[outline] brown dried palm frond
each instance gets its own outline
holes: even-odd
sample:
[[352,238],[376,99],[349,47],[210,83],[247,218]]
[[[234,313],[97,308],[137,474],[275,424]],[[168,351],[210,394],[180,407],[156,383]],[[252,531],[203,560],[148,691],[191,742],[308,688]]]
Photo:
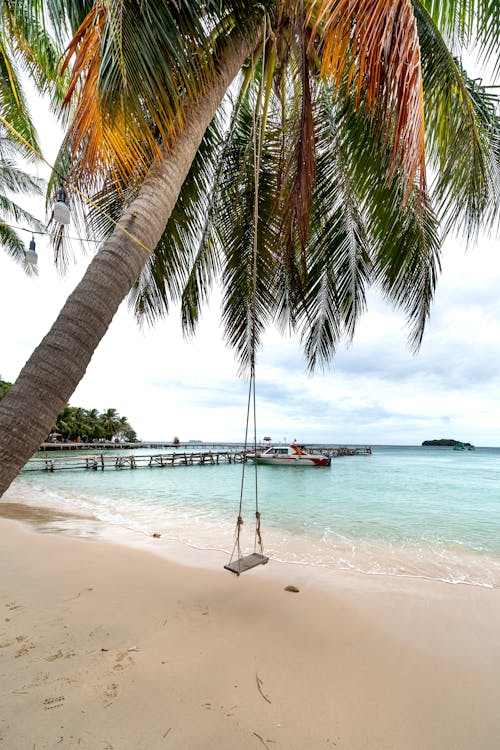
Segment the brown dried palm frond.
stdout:
[[312,25],[312,41],[318,45],[321,62],[320,74],[339,87],[347,82],[347,92],[354,92],[357,106],[363,106],[377,122],[381,142],[390,146],[394,171],[399,165],[404,170],[409,190],[417,177],[421,188],[425,190],[424,108],[418,31],[411,0],[312,0],[309,12],[309,21]]

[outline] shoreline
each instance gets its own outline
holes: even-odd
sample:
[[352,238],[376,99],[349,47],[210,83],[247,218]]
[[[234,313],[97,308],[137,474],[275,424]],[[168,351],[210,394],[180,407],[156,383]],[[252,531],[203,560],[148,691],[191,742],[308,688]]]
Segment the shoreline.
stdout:
[[[181,564],[156,553],[152,538],[144,549],[58,533],[38,533],[39,514],[27,525],[31,506],[20,519],[0,517],[2,582],[1,597],[0,673],[4,688],[0,703],[0,737],[8,748],[98,748],[145,750],[164,748],[273,749],[333,748],[393,750],[496,749],[500,744],[500,693],[498,624],[500,613],[500,591],[426,581],[327,571],[312,571],[270,564],[236,577],[222,570]],[[299,594],[283,591],[289,584],[299,587]],[[50,510],[43,510],[43,521],[50,521]]]
[[[459,544],[418,546],[384,540],[350,540],[334,535],[314,538],[270,525],[267,518],[264,533],[265,554],[277,565],[308,571],[307,575],[323,577],[324,572],[413,580],[434,581],[448,584],[500,590],[500,555],[478,549],[467,549]],[[50,491],[17,479],[4,495],[3,501],[41,508],[57,515],[59,520],[52,519],[42,531],[58,531],[150,550],[150,538],[158,532],[159,536],[154,543],[154,551],[165,558],[191,566],[218,569],[228,562],[234,539],[234,521],[222,520],[222,525],[214,526],[214,519],[207,525],[203,517],[200,522],[195,515],[189,518],[172,515],[172,508],[165,514],[158,515],[155,508],[147,521],[143,509],[139,518],[135,518],[130,503],[124,513],[112,505],[103,516],[100,504],[92,506],[84,495],[74,494],[72,487],[56,487]],[[252,533],[250,527],[244,529],[244,554],[251,553]]]

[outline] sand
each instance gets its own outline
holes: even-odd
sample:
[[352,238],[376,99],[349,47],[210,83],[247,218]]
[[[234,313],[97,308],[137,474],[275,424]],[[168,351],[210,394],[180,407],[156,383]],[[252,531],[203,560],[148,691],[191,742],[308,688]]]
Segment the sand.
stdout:
[[[314,750],[319,747],[349,750],[497,750],[500,746],[500,591],[427,581],[343,573],[318,575],[307,569],[271,563],[237,578],[222,570],[223,558],[203,568],[180,565],[154,553],[155,539],[144,540],[150,550],[36,532],[43,517],[1,501],[5,512],[0,521],[0,749],[85,748],[113,750],[197,749],[236,750]],[[285,592],[286,585],[296,585],[298,593]]]

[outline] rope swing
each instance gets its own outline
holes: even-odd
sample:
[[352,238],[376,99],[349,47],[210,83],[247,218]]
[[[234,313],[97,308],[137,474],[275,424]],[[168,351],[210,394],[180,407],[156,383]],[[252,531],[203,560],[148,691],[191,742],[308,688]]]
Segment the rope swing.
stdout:
[[[256,456],[257,446],[255,379],[256,319],[257,276],[259,185],[260,163],[264,122],[265,117],[261,117],[261,126],[257,133],[256,110],[261,108],[265,62],[265,47],[267,34],[266,23],[266,15],[264,17],[262,68],[256,107],[253,112],[253,147],[254,181],[253,240],[253,266],[250,351],[250,373],[246,420],[244,448],[246,457],[250,419],[251,412],[253,417],[253,451]],[[261,516],[259,508],[258,487],[258,464],[254,461],[255,497],[255,521],[254,552],[244,557],[241,547],[241,534],[243,523],[243,497],[246,463],[243,459],[240,491],[239,508],[235,532],[235,540],[229,563],[223,567],[238,576],[242,573],[259,565],[266,564],[269,559],[264,554],[261,530]]]
[[[238,515],[236,523],[235,539],[229,563],[223,568],[239,576],[243,572],[262,564],[266,564],[269,558],[264,555],[261,527],[261,516],[258,499],[258,466],[255,461],[254,466],[255,490],[255,521],[254,552],[244,557],[241,547],[241,535],[243,523],[243,496],[246,462],[243,461]],[[248,431],[251,407],[253,412],[254,432],[253,446],[256,453],[256,440],[255,377],[255,370],[252,362],[248,399],[244,450],[247,451],[248,439]]]

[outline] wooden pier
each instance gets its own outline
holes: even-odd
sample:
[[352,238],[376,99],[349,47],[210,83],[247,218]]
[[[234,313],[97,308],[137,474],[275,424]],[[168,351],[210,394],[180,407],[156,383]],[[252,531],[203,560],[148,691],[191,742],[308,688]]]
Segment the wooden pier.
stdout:
[[[222,450],[197,450],[147,453],[116,453],[104,450],[84,453],[80,451],[69,453],[63,450],[57,453],[53,450],[46,451],[44,456],[35,456],[23,467],[22,472],[39,471],[53,472],[57,470],[92,470],[96,471],[146,468],[228,464],[245,462],[254,456],[254,449],[241,447]],[[307,448],[308,452],[335,457],[358,455],[371,455],[372,449],[368,446],[315,446]],[[266,448],[258,446],[257,454]]]
[[96,453],[84,455],[80,453],[69,455],[65,454],[56,456],[53,452],[42,457],[38,456],[33,457],[25,466],[21,472],[38,471],[53,472],[57,470],[88,470],[103,471],[107,469],[115,469],[115,470],[159,467],[161,468],[168,467],[202,465],[217,465],[223,463],[240,463],[248,460],[248,456],[254,456],[254,450],[214,451],[180,452],[149,454],[127,454]]
[[370,446],[356,446],[352,447],[346,446],[337,446],[333,448],[328,449],[329,455],[337,457],[341,456],[364,455],[372,455],[372,450]]

